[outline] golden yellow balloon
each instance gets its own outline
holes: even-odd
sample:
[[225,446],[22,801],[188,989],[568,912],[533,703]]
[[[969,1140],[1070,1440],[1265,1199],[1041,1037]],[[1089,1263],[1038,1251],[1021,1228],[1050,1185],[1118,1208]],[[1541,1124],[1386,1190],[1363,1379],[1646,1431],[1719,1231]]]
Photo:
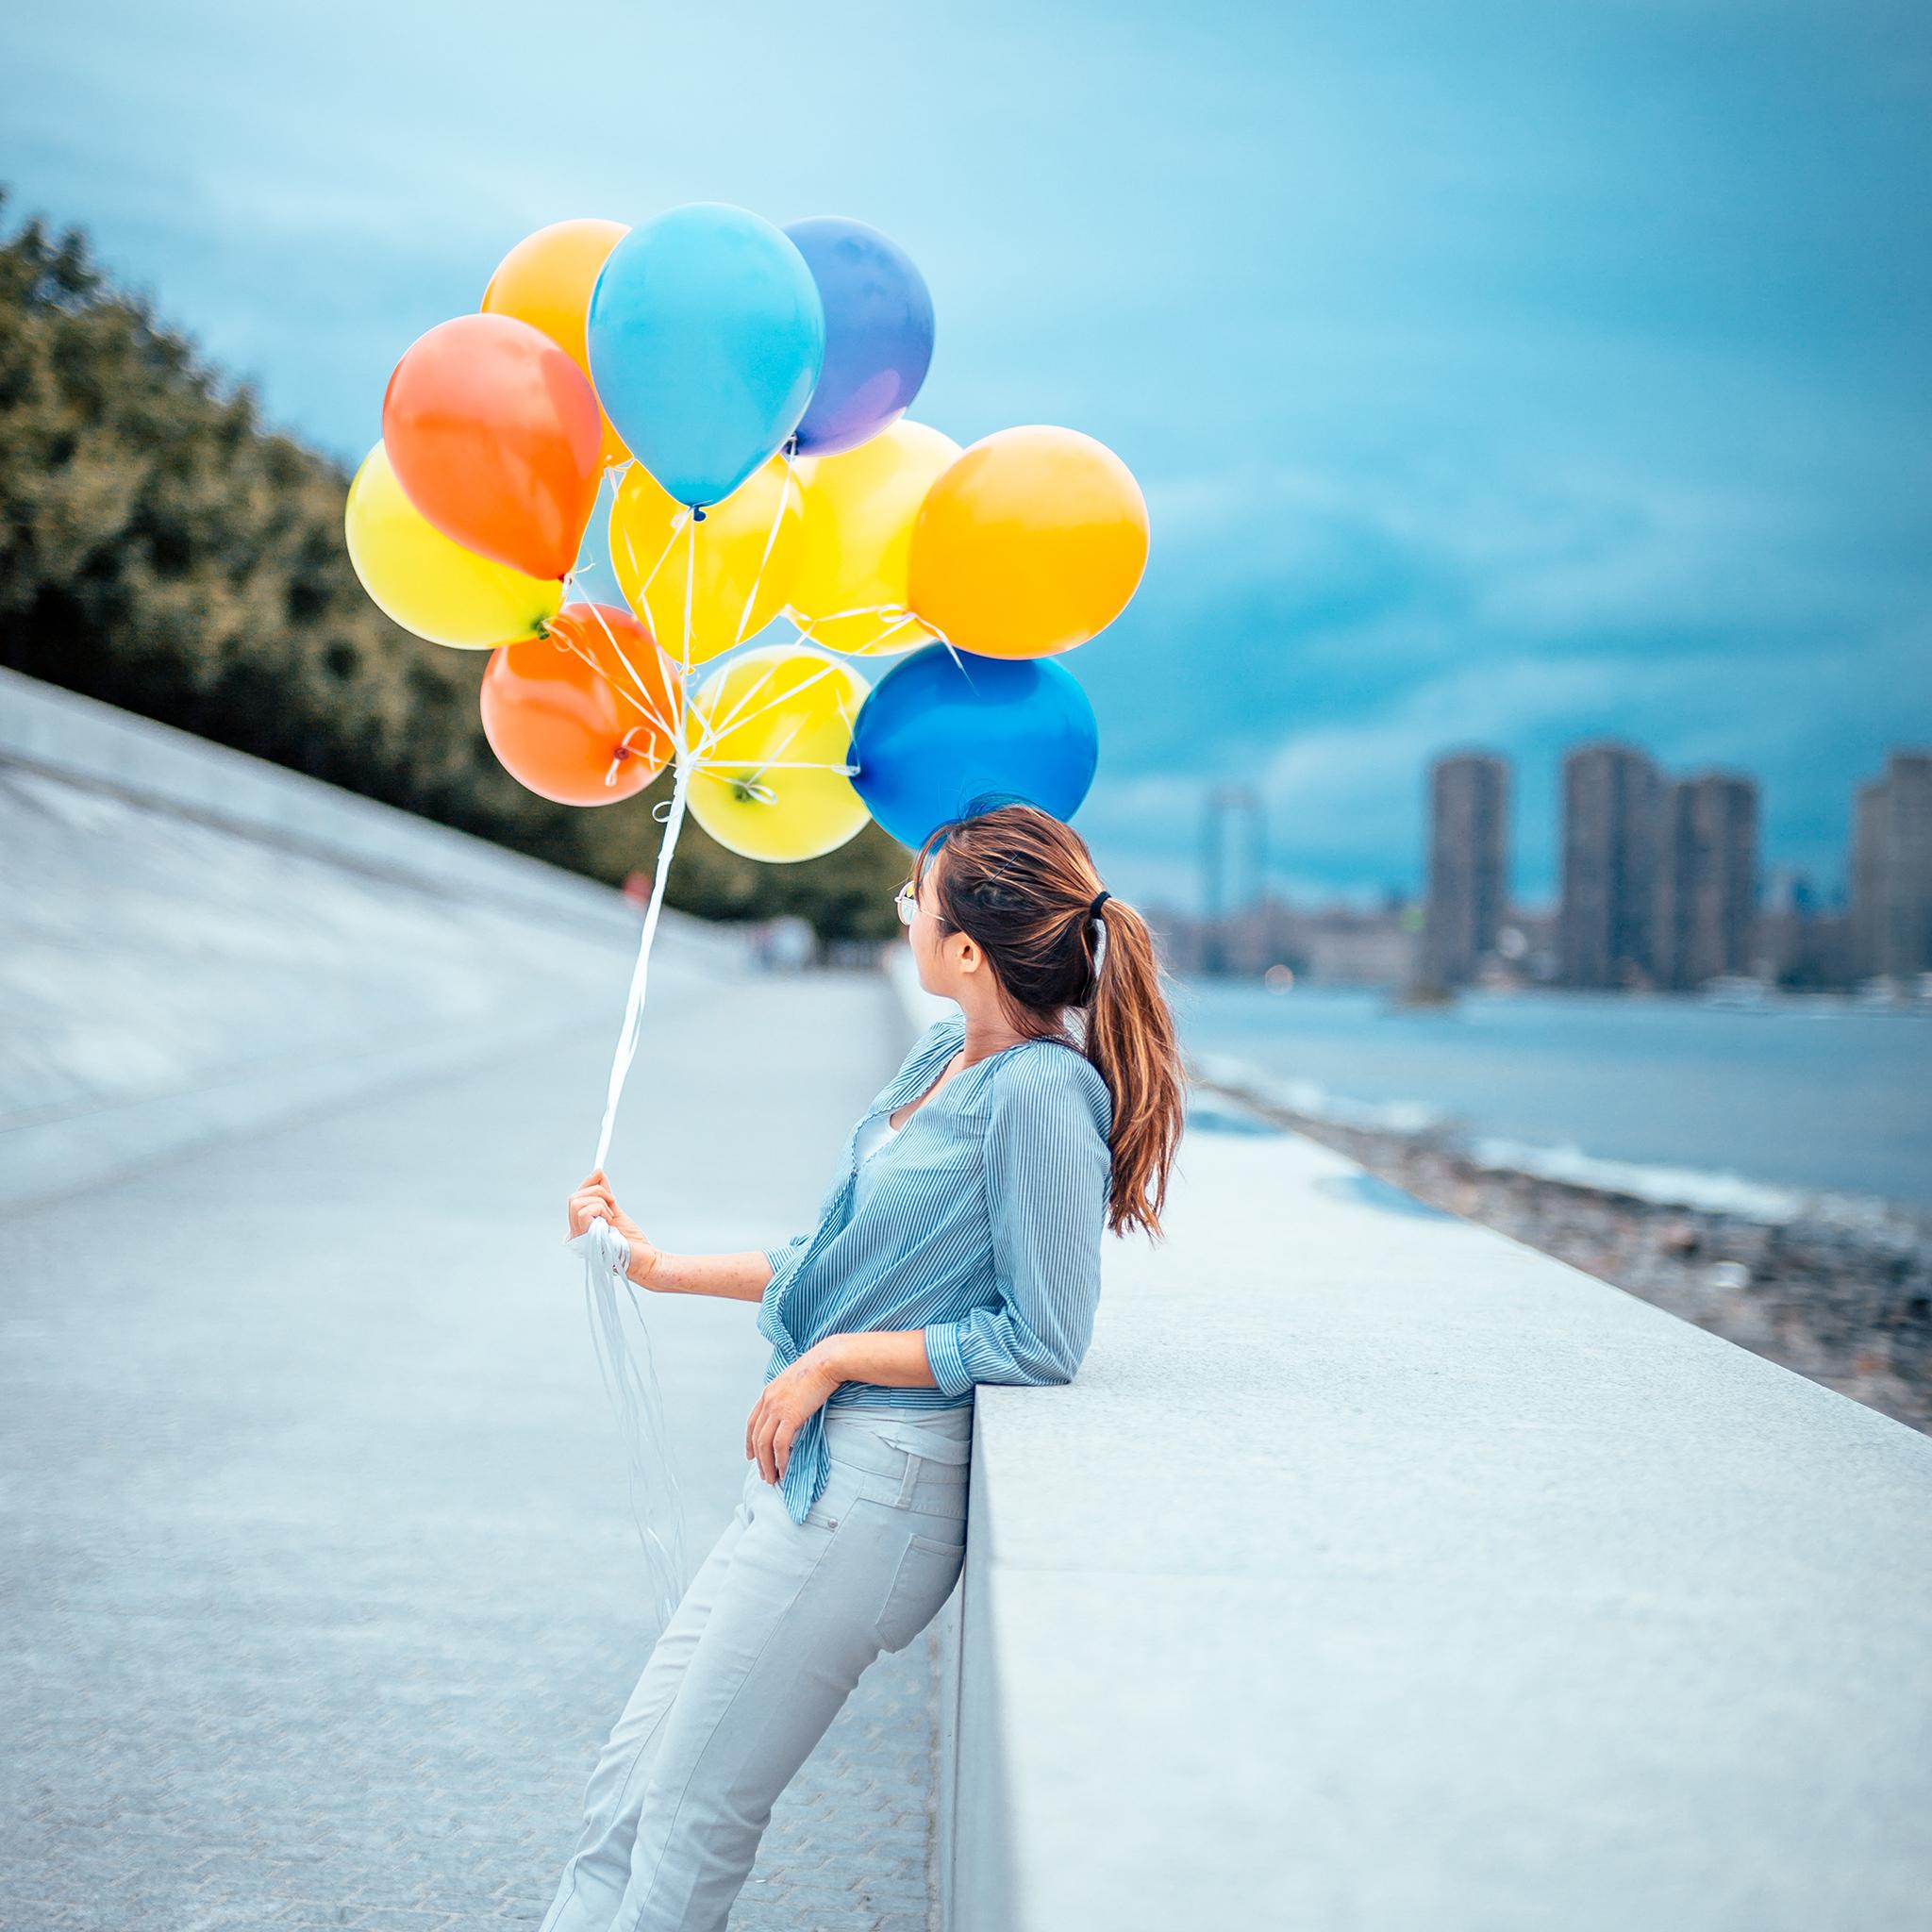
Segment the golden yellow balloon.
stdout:
[[997,432],[972,445],[926,493],[913,537],[909,601],[922,619],[960,651],[1010,659],[1066,652],[1095,636],[1121,614],[1141,582],[1149,554],[1148,510],[1138,483],[1124,462],[1106,445],[1074,430],[1030,425]]
[[913,530],[928,489],[962,452],[952,439],[926,425],[904,420],[845,453],[806,459],[800,464],[805,521],[803,554],[791,589],[790,611],[813,642],[854,655],[891,655],[930,642],[932,634],[907,611]]
[[457,648],[485,649],[535,638],[561,608],[565,589],[560,581],[534,577],[468,550],[435,527],[415,508],[395,475],[380,441],[366,456],[350,486],[343,521],[352,565],[372,600],[394,622],[424,639]]
[[[801,553],[804,523],[800,486],[782,458],[774,458],[727,498],[707,509],[704,521],[691,527],[678,521],[690,513],[661,489],[641,463],[632,462],[617,491],[609,524],[612,566],[627,602],[675,661],[692,664],[708,661],[753,636],[785,608]],[[694,555],[687,652],[686,586]]]
[[[564,349],[590,379],[586,320],[591,293],[607,257],[629,230],[625,224],[600,219],[575,219],[550,225],[521,241],[501,262],[489,282],[480,306],[483,312],[506,314],[530,324]],[[606,416],[603,425],[602,462],[607,465],[625,460],[629,453]]]
[[862,828],[870,814],[842,769],[848,761],[854,722],[868,693],[867,682],[841,658],[793,643],[748,651],[712,673],[697,689],[686,716],[686,742],[698,761],[689,782],[689,809],[710,836],[732,852],[761,861],[793,862],[818,857],[845,843]]

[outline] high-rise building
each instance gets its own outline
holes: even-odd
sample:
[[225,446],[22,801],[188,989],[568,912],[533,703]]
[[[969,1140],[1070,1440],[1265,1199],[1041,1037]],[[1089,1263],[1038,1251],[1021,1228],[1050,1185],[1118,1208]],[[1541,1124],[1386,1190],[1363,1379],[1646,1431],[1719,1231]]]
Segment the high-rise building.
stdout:
[[1425,974],[1443,985],[1465,984],[1474,978],[1482,959],[1494,951],[1507,903],[1508,766],[1504,758],[1493,754],[1472,752],[1441,757],[1431,768],[1427,898],[1423,957]]
[[1656,766],[1642,751],[1610,741],[1575,747],[1564,759],[1562,788],[1561,897],[1557,937],[1558,976],[1566,984],[1582,987],[1614,987],[1647,981],[1652,971],[1659,779]]
[[1855,971],[1859,976],[1885,975],[1900,977],[1932,971],[1932,750],[1892,751],[1884,776],[1858,788],[1850,863],[1852,946]]
[[1756,782],[1742,775],[1714,772],[1685,776],[1664,788],[1658,813],[1656,901],[1652,941],[1652,972],[1657,985],[1691,989],[1718,975],[1749,971],[1757,892],[1758,795]]

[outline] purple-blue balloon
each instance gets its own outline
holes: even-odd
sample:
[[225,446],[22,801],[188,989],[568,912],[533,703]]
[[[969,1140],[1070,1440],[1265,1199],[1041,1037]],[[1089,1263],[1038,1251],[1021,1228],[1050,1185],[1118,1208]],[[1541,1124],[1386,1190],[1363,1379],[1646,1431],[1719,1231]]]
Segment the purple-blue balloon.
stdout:
[[798,451],[809,455],[833,454],[858,446],[896,422],[915,398],[929,367],[934,342],[934,312],[925,282],[910,258],[882,232],[848,218],[825,217],[794,223],[784,230],[805,258],[821,295],[826,325],[824,364],[809,405],[796,431]]
[[892,837],[915,850],[937,825],[962,815],[974,798],[989,791],[1024,799],[1063,820],[1070,819],[1087,794],[1097,767],[1097,725],[1090,701],[1073,675],[1054,658],[1001,659],[954,653],[936,642],[906,656],[874,686],[858,712],[851,745],[852,782],[873,816]]

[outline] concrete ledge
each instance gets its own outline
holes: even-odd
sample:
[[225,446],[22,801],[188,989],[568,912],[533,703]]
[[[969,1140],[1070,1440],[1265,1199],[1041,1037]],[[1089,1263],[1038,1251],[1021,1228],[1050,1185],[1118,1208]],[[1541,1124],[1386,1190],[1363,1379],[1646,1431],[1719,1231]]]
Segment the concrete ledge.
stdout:
[[1307,1141],[1194,1126],[1185,1142],[1166,1244],[1112,1243],[1094,1343],[1076,1381],[1057,1390],[979,1388],[967,1571],[945,1618],[944,1899],[956,1932],[1209,1925],[1507,1932],[1922,1926],[1932,1870],[1932,1441],[1598,1281],[1414,1201]]

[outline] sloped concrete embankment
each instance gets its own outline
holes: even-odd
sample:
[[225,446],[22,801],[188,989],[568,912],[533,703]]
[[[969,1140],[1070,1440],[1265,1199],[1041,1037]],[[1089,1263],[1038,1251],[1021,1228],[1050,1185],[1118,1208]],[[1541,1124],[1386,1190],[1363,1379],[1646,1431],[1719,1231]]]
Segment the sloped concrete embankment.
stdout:
[[[0,675],[0,1205],[30,1199],[323,1104],[457,1068],[595,1021],[615,1039],[639,927],[638,909],[620,893],[461,833],[13,673]],[[653,1005],[660,1018],[696,986],[741,970],[739,948],[696,922],[667,914],[654,968]]]

